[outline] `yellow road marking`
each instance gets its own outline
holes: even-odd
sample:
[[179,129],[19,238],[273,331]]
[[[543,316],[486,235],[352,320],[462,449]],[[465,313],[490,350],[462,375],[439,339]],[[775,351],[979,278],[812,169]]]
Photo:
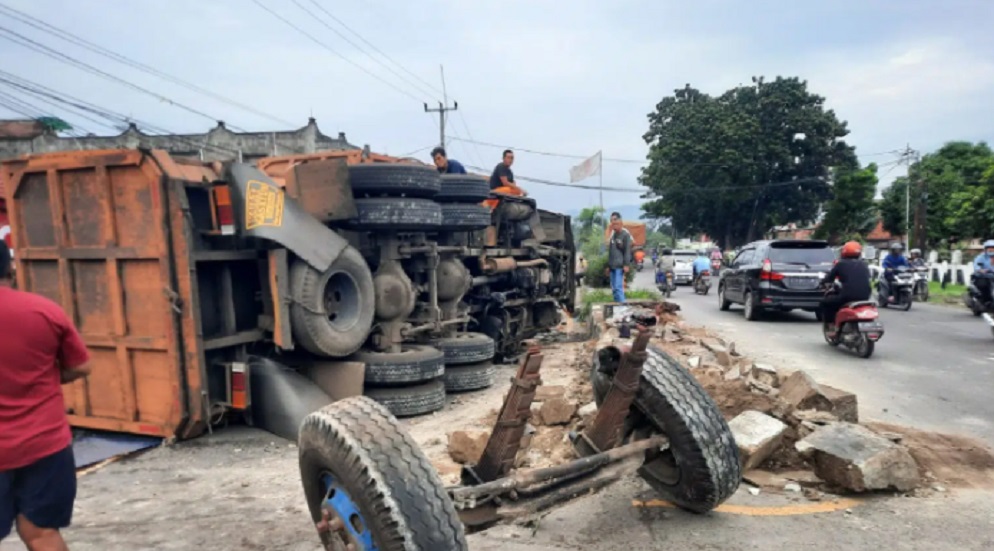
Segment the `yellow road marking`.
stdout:
[[[846,498],[841,498],[836,501],[810,502],[810,503],[779,506],[759,506],[728,504],[723,504],[716,508],[714,512],[750,516],[792,516],[834,512],[855,507],[862,504],[861,500]],[[649,507],[678,508],[675,504],[661,500],[651,500],[645,501],[633,500],[633,506],[645,508]]]

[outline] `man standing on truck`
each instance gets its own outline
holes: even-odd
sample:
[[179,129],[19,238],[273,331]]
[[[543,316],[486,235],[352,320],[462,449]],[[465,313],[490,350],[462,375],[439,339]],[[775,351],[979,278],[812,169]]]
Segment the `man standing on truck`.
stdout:
[[76,477],[71,435],[60,385],[85,377],[90,373],[88,352],[76,329],[63,310],[55,303],[39,295],[13,290],[10,279],[11,269],[10,253],[6,244],[0,240],[0,333],[3,337],[0,341],[0,541],[7,537],[15,524],[18,534],[31,551],[64,551],[68,549],[59,531],[70,524],[76,492]]
[[610,272],[610,279],[614,302],[625,303],[624,281],[633,257],[632,253],[633,241],[632,235],[623,225],[620,213],[614,212],[610,215],[611,231],[608,248],[608,265]]
[[431,155],[438,172],[444,174],[467,174],[467,171],[461,163],[455,160],[448,159],[445,149],[439,146],[434,148],[431,153]]

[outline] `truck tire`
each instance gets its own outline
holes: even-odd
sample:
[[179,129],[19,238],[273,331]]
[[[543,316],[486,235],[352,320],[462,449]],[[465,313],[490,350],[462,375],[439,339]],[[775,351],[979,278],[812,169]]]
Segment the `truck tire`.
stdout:
[[372,276],[369,268],[362,256],[355,248],[348,246],[324,273],[319,272],[301,259],[295,260],[290,271],[290,291],[292,302],[290,313],[293,336],[298,343],[313,354],[331,357],[345,357],[359,349],[367,338],[373,322],[375,307],[375,296]]
[[[687,370],[656,346],[650,345],[633,407],[636,432],[649,430],[667,435],[671,443],[668,449],[648,459],[638,472],[656,491],[679,506],[693,512],[704,513],[712,510],[736,492],[741,480],[740,454],[734,438],[717,405]],[[599,406],[610,385],[610,375],[600,372],[596,361],[591,376],[596,400]]]
[[341,529],[319,532],[323,545],[330,549],[345,549],[349,543],[356,548],[402,551],[414,549],[464,551],[468,549],[463,526],[438,474],[416,443],[384,407],[365,397],[350,397],[323,408],[305,417],[298,435],[299,467],[305,497],[314,524],[321,522],[324,506],[332,513],[331,521]]
[[475,364],[452,366],[447,366],[443,377],[443,381],[447,392],[458,392],[476,390],[488,388],[494,384],[497,370],[492,361],[488,360]]
[[491,211],[487,206],[479,204],[461,203],[445,203],[441,205],[442,217],[442,229],[448,230],[467,231],[483,229],[491,225]]
[[490,337],[482,333],[464,332],[453,336],[434,340],[431,345],[444,353],[446,366],[469,364],[491,360],[495,353],[495,343]]
[[446,401],[445,386],[443,380],[435,380],[424,384],[405,387],[385,388],[365,388],[364,394],[383,405],[394,415],[398,417],[407,417],[427,414],[444,408]]
[[349,178],[354,196],[359,197],[370,195],[380,195],[431,198],[437,194],[441,188],[441,182],[438,171],[431,167],[403,164],[371,163],[348,166]]
[[443,174],[441,178],[441,190],[434,196],[434,200],[444,203],[480,203],[489,198],[490,192],[489,182],[487,178],[461,174]]
[[365,383],[379,385],[401,385],[429,381],[442,376],[444,372],[445,362],[443,353],[439,350],[430,346],[404,344],[400,352],[359,351],[350,358],[354,361],[366,363],[365,376]]
[[384,198],[365,198],[355,199],[357,217],[348,224],[358,230],[426,231],[438,229],[443,220],[441,206],[430,199],[404,198]]

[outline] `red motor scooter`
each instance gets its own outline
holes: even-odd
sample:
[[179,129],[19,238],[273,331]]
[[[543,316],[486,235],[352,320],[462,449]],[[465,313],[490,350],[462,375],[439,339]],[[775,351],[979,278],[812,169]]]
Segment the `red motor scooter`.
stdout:
[[[876,302],[867,300],[848,303],[840,308],[833,323],[828,320],[823,321],[823,332],[826,342],[833,346],[841,345],[853,351],[861,358],[869,358],[874,351],[875,343],[881,339],[884,333],[884,327],[880,322]],[[837,281],[834,287],[828,291],[837,290],[841,285]]]

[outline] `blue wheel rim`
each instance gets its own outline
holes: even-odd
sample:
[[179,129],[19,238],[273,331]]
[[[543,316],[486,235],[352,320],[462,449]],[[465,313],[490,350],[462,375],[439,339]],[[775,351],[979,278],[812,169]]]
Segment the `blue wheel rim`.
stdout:
[[347,491],[337,483],[333,475],[324,472],[321,477],[326,496],[323,505],[327,507],[341,520],[354,542],[360,546],[358,551],[378,551],[368,525],[359,509]]

